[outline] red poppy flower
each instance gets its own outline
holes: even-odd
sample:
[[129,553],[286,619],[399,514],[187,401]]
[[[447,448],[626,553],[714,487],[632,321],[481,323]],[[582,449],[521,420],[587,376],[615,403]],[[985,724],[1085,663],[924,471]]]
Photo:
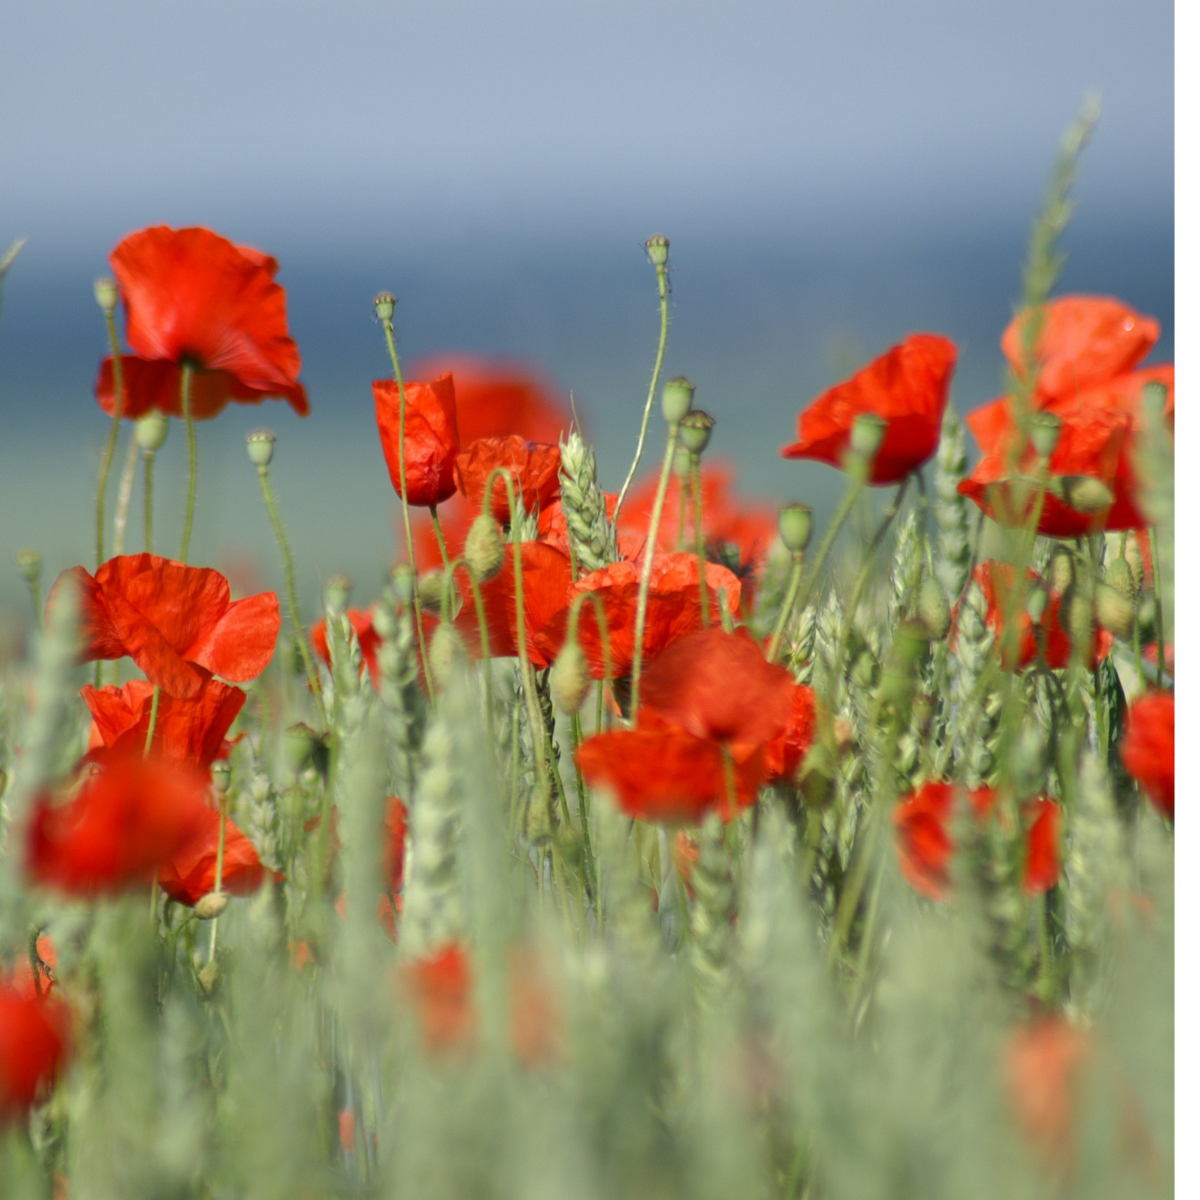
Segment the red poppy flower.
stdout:
[[69,1055],[71,1045],[69,1008],[59,1000],[30,994],[26,989],[0,983],[0,1124],[29,1109],[52,1083]]
[[[163,864],[158,873],[158,881],[164,892],[176,902],[191,907],[214,890],[221,814],[210,808],[203,828]],[[230,819],[226,818],[224,855],[222,862],[222,889],[232,895],[245,896],[257,892],[264,879],[264,868],[252,842]]]
[[641,704],[696,737],[710,739],[752,752],[781,734],[787,726],[795,684],[786,669],[767,662],[759,647],[744,629],[731,635],[716,627],[697,630],[680,637],[656,657],[641,681]]
[[1080,1069],[1090,1051],[1090,1040],[1087,1034],[1059,1015],[1048,1015],[1015,1029],[1003,1049],[1003,1071],[1011,1103],[1025,1135],[1050,1160],[1062,1163],[1069,1157],[1077,1104],[1075,1093]]
[[799,415],[797,442],[782,449],[783,457],[816,459],[841,468],[850,443],[850,433],[857,416],[870,413],[888,421],[885,436],[872,464],[869,481],[877,485],[898,483],[934,455],[957,353],[954,343],[938,335],[914,333],[846,381],[824,392]]
[[549,980],[544,957],[528,946],[517,945],[511,948],[508,957],[508,992],[510,1034],[517,1057],[527,1067],[545,1066],[561,1060],[564,1020],[558,997]]
[[383,871],[386,892],[380,898],[377,910],[378,919],[384,931],[393,942],[398,939],[397,917],[402,911],[403,904],[402,889],[403,884],[407,838],[407,808],[398,797],[387,797],[384,820]]
[[[445,374],[428,383],[412,382],[405,384],[405,471],[408,503],[413,506],[432,507],[448,499],[456,490],[453,469],[460,442],[456,419],[456,390],[453,375]],[[373,381],[376,418],[382,447],[392,484],[398,496],[402,494],[399,466],[399,432],[400,416],[399,391],[394,380]]]
[[[276,282],[277,260],[247,247],[239,247],[208,229],[156,226],[125,237],[109,257],[126,306],[126,340],[140,358],[122,357],[129,398],[122,415],[137,417],[152,407],[180,415],[178,368],[187,363],[195,368],[194,397],[201,402],[194,410],[195,417],[212,417],[229,401],[256,403],[267,397],[284,397],[302,417],[310,411],[304,387],[299,381],[300,355],[287,330],[285,290]],[[112,412],[112,359],[102,369],[96,392],[105,411]],[[174,398],[168,391],[174,381]]]
[[697,824],[708,812],[716,810],[726,822],[734,816],[734,807],[743,808],[754,802],[765,773],[762,749],[740,762],[717,742],[694,735],[662,719],[654,713],[641,710],[636,728],[597,734],[583,742],[576,753],[576,764],[589,786],[611,789],[623,811],[637,819],[666,824]]
[[[561,552],[538,542],[520,543],[522,574],[522,591],[527,647],[531,662],[540,669],[549,666],[555,655],[546,653],[547,645],[535,637],[556,614],[565,613],[572,587],[570,559]],[[516,619],[514,544],[505,544],[505,564],[495,578],[481,585],[491,658],[514,657],[519,654]],[[463,606],[455,623],[472,655],[478,657],[482,652],[473,591],[465,580],[458,580]]]
[[1025,809],[1024,816],[1027,823],[1026,852],[1023,874],[1023,889],[1027,895],[1041,894],[1050,890],[1058,881],[1061,865],[1060,842],[1061,838],[1062,812],[1061,807],[1046,797],[1029,802]]
[[1139,697],[1129,706],[1126,729],[1121,744],[1121,756],[1126,769],[1141,784],[1152,803],[1170,819],[1174,818],[1175,762],[1174,694],[1163,692],[1149,692]]
[[[67,575],[73,577],[80,590],[81,661],[108,660],[129,655],[153,683],[172,696],[185,700],[196,697],[212,673],[239,684],[255,678],[270,663],[280,626],[279,602],[274,592],[269,592],[232,602],[228,581],[216,570],[188,566],[147,553],[115,557],[102,565],[94,577],[80,566],[63,573],[55,585],[56,591]],[[55,602],[53,590],[47,607]]]
[[[994,560],[986,560],[975,569],[972,577],[981,589],[987,605],[986,623],[994,632],[997,645],[1004,653],[1002,664],[1005,670],[1021,670],[1038,660],[1039,636],[1043,639],[1046,665],[1052,669],[1064,669],[1069,665],[1071,657],[1071,639],[1061,623],[1061,594],[1050,590],[1039,630],[1035,630],[1031,616],[1022,604],[1017,615],[1019,638],[1015,661],[1012,652],[1006,649],[1005,629],[1012,603],[1011,598],[1015,582],[1015,566]],[[1092,666],[1097,666],[1110,651],[1113,639],[1111,633],[1096,625],[1093,630]],[[1041,582],[1036,573],[1028,569],[1026,577],[1030,584]],[[957,629],[959,608],[955,608],[955,625]]]
[[[697,561],[693,553],[674,553],[656,557],[652,567],[643,648],[643,663],[650,663],[677,638],[703,627]],[[568,591],[568,605],[582,590],[594,593],[603,605],[608,635],[613,679],[623,677],[632,671],[637,597],[642,572],[636,564],[623,561],[581,577]],[[606,677],[604,646],[590,601],[581,608],[577,635],[594,679]],[[726,567],[706,562],[705,569],[711,611],[717,612],[717,593],[723,589],[731,611],[736,614],[740,607],[741,583]],[[569,610],[565,607],[537,633],[535,640],[546,661],[553,661],[566,637]]]
[[[215,759],[222,757],[226,734],[245,703],[247,693],[210,677],[192,700],[181,700],[165,693],[160,695],[151,748],[152,754],[207,770]],[[90,752],[101,751],[103,759],[143,754],[150,723],[154,686],[149,680],[135,680],[120,687],[108,686],[98,690],[88,684],[82,688],[82,696],[93,718]]]
[[535,369],[520,363],[498,361],[462,355],[423,359],[411,368],[416,378],[434,378],[447,373],[453,373],[456,387],[459,437],[464,448],[477,439],[515,435],[532,442],[556,444],[569,430],[573,422],[571,411],[555,394],[554,390]]
[[[345,613],[357,637],[362,657],[363,665],[370,673],[373,682],[377,683],[377,652],[382,640],[374,628],[372,613],[367,610],[348,608]],[[312,643],[316,652],[327,667],[332,665],[324,620],[314,623],[310,630]]]
[[[520,493],[525,513],[537,513],[558,498],[561,452],[558,445],[532,443],[516,435],[475,439],[458,457],[454,467],[454,475],[459,489],[477,513],[483,510],[487,481],[493,470],[506,467],[513,478],[514,490]],[[507,489],[502,478],[492,484],[491,513],[500,524],[507,525],[510,520]]]
[[57,967],[57,953],[50,935],[41,935],[36,942],[36,972],[28,954],[24,953],[17,956],[13,970],[7,982],[9,986],[30,997],[49,996],[55,985],[55,971]]
[[198,772],[163,760],[134,758],[115,761],[89,778],[69,802],[54,806],[45,794],[38,799],[30,822],[26,851],[27,868],[33,880],[85,898],[114,893],[151,881],[157,869],[178,853],[210,823],[212,810],[207,803],[207,783]]
[[426,1050],[434,1055],[469,1045],[475,1031],[476,1017],[472,1001],[473,975],[466,949],[457,943],[451,943],[425,958],[409,964],[405,968],[406,989],[416,1008]]
[[815,694],[810,686],[793,683],[791,687],[787,720],[783,731],[766,746],[767,781],[779,780],[794,781],[812,743],[816,726]]

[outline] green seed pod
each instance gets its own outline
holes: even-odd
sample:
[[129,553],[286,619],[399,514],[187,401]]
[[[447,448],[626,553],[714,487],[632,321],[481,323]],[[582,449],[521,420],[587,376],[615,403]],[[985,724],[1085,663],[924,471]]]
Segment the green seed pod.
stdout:
[[933,575],[927,575],[922,579],[918,599],[918,615],[934,640],[940,640],[948,634],[951,622],[951,612],[949,602],[941,585]]
[[251,462],[260,469],[265,468],[272,462],[276,437],[272,431],[265,429],[257,429],[248,434],[246,438],[247,452]]
[[691,409],[695,386],[682,375],[667,381],[662,387],[661,402],[663,415],[668,425],[678,425]]
[[96,301],[104,313],[109,314],[115,312],[119,299],[119,292],[117,284],[112,278],[103,277],[96,280],[94,284],[94,293]]
[[802,504],[794,503],[782,507],[779,514],[779,532],[785,547],[794,554],[801,553],[806,549],[811,538],[813,519],[812,509]]
[[1129,640],[1132,636],[1136,612],[1135,606],[1131,597],[1106,584],[1102,584],[1097,588],[1095,600],[1095,611],[1096,619],[1100,626],[1108,630],[1121,640]]
[[42,571],[42,557],[36,549],[27,548],[17,552],[15,556],[15,562],[18,572],[26,582],[33,583],[39,581]]
[[212,789],[218,795],[227,795],[231,784],[231,766],[227,759],[218,759],[213,762],[210,770]]
[[208,920],[216,918],[225,910],[229,901],[229,895],[225,892],[211,892],[200,898],[196,903],[193,910],[198,920]]
[[1063,421],[1057,415],[1047,412],[1038,412],[1033,414],[1031,421],[1030,439],[1036,453],[1042,460],[1048,460],[1056,448],[1060,439]]
[[1047,577],[1052,589],[1061,595],[1066,592],[1074,580],[1074,558],[1070,551],[1060,546],[1053,552],[1047,573]]
[[888,420],[871,413],[862,413],[855,418],[850,434],[850,451],[871,464],[880,449],[888,427]]
[[384,322],[389,322],[393,319],[396,303],[396,296],[384,290],[376,295],[373,302],[376,313],[378,319]]
[[148,454],[156,453],[164,444],[169,431],[169,422],[167,417],[158,410],[151,410],[135,422],[135,438],[140,448]]
[[1108,562],[1105,568],[1104,577],[1105,584],[1130,601],[1134,600],[1138,593],[1139,589],[1135,583],[1133,571],[1127,559],[1122,557],[1117,557]]
[[288,765],[293,772],[298,774],[309,764],[321,742],[321,735],[305,723],[299,722],[289,727],[285,732],[283,740],[284,755]]
[[1040,625],[1048,603],[1049,596],[1044,586],[1032,585],[1026,595],[1025,602],[1025,610],[1034,625]]
[[1136,539],[1131,537],[1126,543],[1125,560],[1130,569],[1134,586],[1134,597],[1140,594],[1145,582],[1145,565],[1139,544]]
[[549,680],[551,695],[555,703],[567,714],[573,716],[579,712],[590,688],[591,681],[585,656],[578,642],[572,637],[562,647],[551,669]]
[[487,582],[499,574],[505,562],[505,549],[499,524],[490,516],[482,512],[472,523],[463,550],[463,558],[468,568],[479,582]]
[[714,418],[702,410],[692,408],[680,422],[680,442],[694,456],[698,457],[703,454],[710,440],[712,431],[716,423]]
[[661,267],[667,265],[670,241],[664,234],[654,234],[646,241],[645,248],[652,264],[656,267]]
[[201,988],[206,995],[212,995],[217,985],[219,974],[219,959],[214,957],[200,971],[197,978]]

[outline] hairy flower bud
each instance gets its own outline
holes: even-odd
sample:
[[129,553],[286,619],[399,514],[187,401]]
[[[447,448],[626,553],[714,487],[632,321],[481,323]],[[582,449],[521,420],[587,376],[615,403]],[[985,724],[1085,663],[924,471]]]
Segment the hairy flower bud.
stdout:
[[951,619],[950,605],[943,589],[935,576],[927,575],[922,579],[918,599],[918,614],[934,640],[939,640],[945,637],[949,631]]
[[218,917],[227,907],[229,900],[229,894],[225,892],[211,892],[200,898],[196,903],[193,910],[198,920],[209,920]]
[[444,573],[441,569],[435,569],[421,576],[417,584],[417,595],[421,608],[427,612],[434,614],[441,614]]
[[383,290],[375,296],[373,301],[376,314],[378,319],[384,322],[389,322],[393,319],[396,303],[396,296]]
[[227,795],[231,784],[231,765],[227,759],[216,759],[211,766],[210,772],[212,789],[218,795]]
[[156,453],[164,444],[169,431],[169,422],[167,416],[153,408],[135,422],[135,436],[138,446],[148,454]]
[[430,669],[436,687],[440,690],[446,687],[458,667],[466,663],[466,649],[461,637],[452,624],[443,620],[437,626],[430,640],[428,649]]
[[714,418],[702,410],[692,408],[680,422],[680,438],[682,445],[696,457],[702,455],[710,440],[712,431],[716,423]]
[[562,647],[551,669],[549,680],[551,695],[557,705],[570,716],[577,715],[590,687],[591,681],[585,657],[579,643],[571,637]]
[[481,513],[472,524],[464,545],[463,558],[468,568],[479,582],[487,582],[500,573],[505,561],[505,550],[500,528],[495,519],[485,513]]
[[802,553],[808,546],[812,532],[813,516],[811,508],[802,504],[794,503],[782,507],[779,514],[779,531],[781,539],[788,550],[794,554]]
[[1059,547],[1054,552],[1051,558],[1047,575],[1051,588],[1056,592],[1061,594],[1065,592],[1074,580],[1074,558],[1070,551],[1063,547]]
[[1057,415],[1047,412],[1037,412],[1032,416],[1030,430],[1030,439],[1036,454],[1043,460],[1048,460],[1056,449],[1061,435],[1062,421]]
[[1095,608],[1096,618],[1099,624],[1120,639],[1127,640],[1132,637],[1136,611],[1132,598],[1107,584],[1101,584],[1097,589],[1095,599]]
[[42,572],[42,558],[39,551],[35,549],[22,549],[15,554],[15,561],[18,572],[26,582],[33,583],[39,580]]
[[96,280],[94,284],[94,295],[99,306],[106,315],[115,312],[119,299],[119,291],[116,283],[111,277],[103,277]]
[[661,267],[667,265],[670,241],[664,234],[654,234],[645,242],[645,248],[652,264],[656,267]]
[[1101,481],[1089,476],[1066,476],[1058,481],[1063,501],[1076,511],[1088,515],[1101,513],[1111,508],[1114,501],[1114,495],[1111,489]]
[[1040,624],[1045,613],[1049,597],[1045,588],[1034,584],[1027,593],[1025,600],[1025,609],[1034,625]]
[[246,438],[247,452],[251,462],[260,469],[266,468],[272,461],[276,437],[272,431],[265,429],[257,429],[248,434]]
[[873,461],[881,446],[888,427],[887,420],[872,413],[861,413],[854,419],[850,436],[850,451],[869,463]]
[[1065,592],[1062,599],[1060,620],[1074,645],[1088,645],[1092,636],[1093,624],[1092,606],[1080,587],[1073,583]]
[[1127,599],[1131,601],[1136,597],[1140,589],[1135,582],[1133,571],[1127,559],[1120,557],[1115,557],[1107,563],[1104,574],[1105,583]]
[[682,375],[667,381],[662,387],[661,404],[664,418],[669,425],[678,425],[691,409],[695,386]]

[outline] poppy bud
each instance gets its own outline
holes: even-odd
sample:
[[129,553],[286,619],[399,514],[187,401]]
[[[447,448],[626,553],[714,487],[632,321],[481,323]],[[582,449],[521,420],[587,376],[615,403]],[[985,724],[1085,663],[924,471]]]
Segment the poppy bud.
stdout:
[[1051,558],[1048,573],[1048,577],[1051,587],[1055,592],[1064,593],[1074,580],[1074,561],[1071,552],[1061,547],[1056,549]]
[[458,667],[466,663],[466,650],[461,637],[450,622],[442,621],[437,626],[430,640],[428,650],[430,670],[434,681],[439,690],[444,689],[447,685]]
[[224,795],[228,793],[231,782],[231,766],[227,759],[217,759],[212,763],[210,771],[212,788],[219,795]]
[[140,448],[148,454],[156,453],[165,442],[169,431],[169,422],[166,416],[156,409],[152,409],[135,422],[135,438]]
[[680,439],[682,443],[691,454],[698,457],[704,452],[711,438],[711,433],[716,423],[714,418],[703,410],[693,409],[680,421]]
[[1087,476],[1070,476],[1061,478],[1062,498],[1070,507],[1081,513],[1090,515],[1103,512],[1111,508],[1114,501],[1114,494],[1104,483],[1097,479]]
[[812,529],[812,510],[806,505],[795,503],[786,505],[780,509],[778,526],[781,538],[786,548],[793,554],[803,553],[810,541]]
[[417,585],[415,573],[409,563],[400,563],[393,570],[391,574],[392,585],[394,589],[398,600],[401,605],[407,605],[411,603],[414,597]]
[[1075,646],[1089,644],[1092,634],[1092,607],[1079,587],[1073,583],[1063,595],[1060,613],[1060,621]]
[[382,602],[377,602],[372,606],[371,613],[372,627],[378,636],[385,641],[389,641],[397,634],[398,626],[395,613],[390,606]]
[[551,669],[549,680],[551,695],[557,705],[570,716],[577,715],[590,687],[591,681],[585,657],[579,643],[572,638],[563,645]]
[[442,602],[443,582],[443,571],[435,569],[427,573],[419,579],[417,586],[417,594],[421,608],[427,612],[440,615]]
[[200,986],[205,995],[211,995],[215,989],[219,975],[218,959],[214,957],[202,968],[197,977]]
[[247,452],[251,462],[261,470],[266,468],[272,460],[276,437],[272,431],[265,429],[257,429],[248,434],[246,438]]
[[669,426],[679,424],[691,409],[695,387],[686,377],[680,376],[667,381],[662,387],[661,404],[664,418]]
[[194,906],[193,910],[197,918],[201,920],[208,920],[216,918],[224,911],[228,904],[229,896],[227,892],[210,892],[199,899]]
[[1142,390],[1142,405],[1144,413],[1152,424],[1156,424],[1162,421],[1168,394],[1166,386],[1160,382],[1155,381],[1146,383]]
[[1131,601],[1137,596],[1139,589],[1135,584],[1133,571],[1128,561],[1123,556],[1110,560],[1105,568],[1104,577],[1106,585],[1113,589],[1127,599]]
[[94,282],[94,295],[99,306],[106,315],[115,312],[119,299],[119,291],[116,283],[112,278],[102,277]]
[[15,554],[15,561],[18,572],[27,583],[35,583],[40,579],[42,568],[42,559],[40,553],[35,549],[22,549]]
[[1048,460],[1056,449],[1061,435],[1062,421],[1057,415],[1047,412],[1036,412],[1031,419],[1030,438],[1035,452],[1041,459]]
[[949,630],[951,621],[951,613],[949,603],[942,587],[934,576],[928,574],[922,579],[918,600],[918,614],[935,641],[945,637]]
[[1132,598],[1107,584],[1101,584],[1096,591],[1095,604],[1096,618],[1099,624],[1120,639],[1128,640],[1132,635],[1136,611]]
[[872,413],[861,413],[854,419],[850,436],[850,451],[869,463],[873,461],[881,446],[888,427],[887,420]]
[[668,238],[661,234],[654,234],[646,241],[645,248],[652,264],[656,267],[665,266],[668,260],[670,243]]
[[325,607],[328,612],[339,615],[345,611],[353,588],[353,583],[348,576],[342,573],[337,573],[330,577],[326,584],[324,596]]
[[1033,624],[1037,625],[1041,623],[1048,603],[1048,595],[1045,588],[1036,585],[1031,587],[1026,596],[1025,603],[1025,609]]
[[376,295],[373,302],[378,319],[384,322],[389,322],[393,319],[396,303],[396,297],[391,293],[384,291]]
[[481,513],[472,524],[464,545],[463,558],[469,570],[481,582],[486,582],[498,576],[505,562],[505,551],[500,529],[495,519],[485,513]]

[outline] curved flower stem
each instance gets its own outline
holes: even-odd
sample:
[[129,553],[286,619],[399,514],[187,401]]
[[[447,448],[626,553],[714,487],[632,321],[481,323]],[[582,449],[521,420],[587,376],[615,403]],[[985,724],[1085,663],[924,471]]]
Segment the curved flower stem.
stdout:
[[668,308],[667,267],[663,265],[655,265],[660,305],[660,333],[657,353],[633,461],[619,494],[610,523],[615,531],[618,516],[640,461],[643,451],[651,413],[665,354],[668,326]]
[[[643,570],[638,593],[635,626],[634,655],[632,669],[630,718],[635,720],[638,708],[643,648],[650,582],[656,544],[662,516],[666,493],[679,434],[678,422],[669,425],[667,445],[644,552]],[[703,571],[703,564],[698,564],[698,570]]]
[[793,554],[793,560],[786,592],[767,650],[767,661],[774,663],[777,659],[784,631],[792,613],[800,585],[803,571],[804,555],[802,551]]
[[196,491],[197,465],[195,426],[191,400],[193,367],[185,361],[182,368],[181,379],[181,407],[187,435],[188,469],[188,490],[179,561],[186,564],[193,521]]
[[159,708],[161,688],[156,685],[153,689],[150,718],[143,751],[143,758],[148,758],[151,751],[153,738],[156,728]]
[[155,456],[155,451],[144,451],[144,549],[148,554],[153,552],[152,530],[153,526],[153,468]]
[[[28,584],[36,627],[40,630],[44,628],[43,611],[39,581],[36,576],[28,580]],[[99,669],[99,661],[96,668]]]
[[798,609],[803,610],[809,600],[815,583],[838,534],[866,485],[865,471],[862,477],[854,475],[828,529],[819,546],[814,563],[810,569],[807,582],[798,600]]
[[450,571],[452,568],[436,505],[430,505],[430,511],[431,517],[443,564],[445,570]]
[[[706,570],[706,559],[704,543],[703,510],[699,458],[692,455],[691,470],[691,485],[693,505],[693,516],[701,605],[702,626],[707,628],[710,623],[709,600]],[[683,516],[684,508],[681,495],[681,513],[680,526],[682,530],[684,522]]]
[[128,450],[119,485],[116,512],[114,516],[114,532],[113,555],[118,556],[124,553],[125,539],[125,532],[139,454],[139,449],[134,431],[131,427]]
[[104,562],[104,530],[106,495],[109,475],[117,439],[124,398],[124,380],[118,335],[113,311],[105,310],[105,319],[113,356],[114,404],[112,421],[102,460],[96,503],[96,540],[97,568]]
[[[222,793],[218,798],[219,816],[218,841],[215,868],[215,878],[213,892],[218,895],[222,890],[226,835],[226,825],[228,801],[226,793]],[[215,957],[217,937],[218,917],[214,916],[211,922],[209,957],[209,962]]]
[[1152,569],[1156,640],[1156,685],[1160,690],[1163,686],[1165,663],[1164,632],[1164,622],[1159,554],[1156,528],[1152,526],[1149,530]]
[[296,596],[294,563],[269,482],[269,468],[265,464],[257,467],[264,502],[270,517],[283,560],[289,615],[299,647],[310,689],[315,699],[323,732],[328,730],[328,721],[322,694],[320,680],[307,641],[306,632],[301,624]]

